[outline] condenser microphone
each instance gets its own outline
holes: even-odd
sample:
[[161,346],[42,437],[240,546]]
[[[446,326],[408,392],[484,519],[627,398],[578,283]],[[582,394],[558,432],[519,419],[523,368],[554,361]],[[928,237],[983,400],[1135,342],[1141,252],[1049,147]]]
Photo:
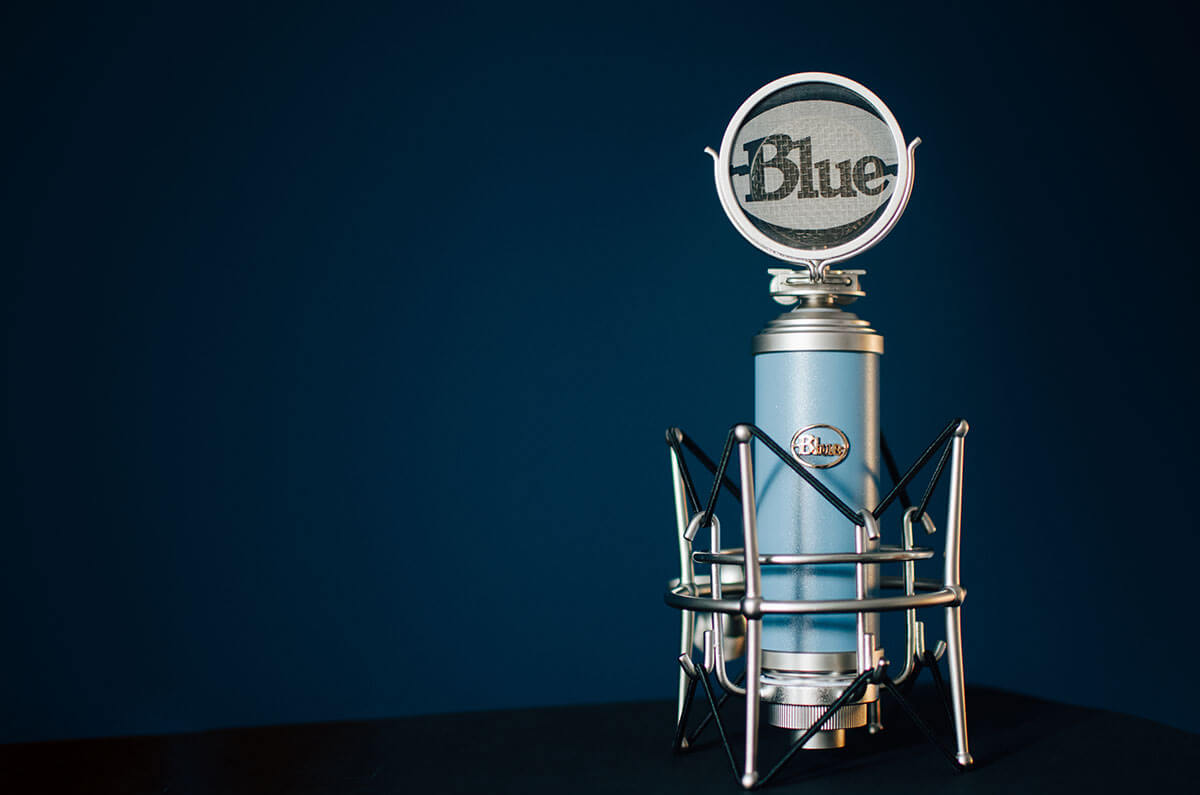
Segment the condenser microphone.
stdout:
[[[749,788],[765,785],[776,768],[761,776],[757,762],[760,723],[793,734],[784,763],[796,750],[841,748],[855,729],[874,733],[882,728],[881,693],[904,699],[900,690],[925,666],[941,684],[938,658],[946,651],[956,747],[948,756],[960,768],[972,764],[967,745],[959,609],[966,592],[958,581],[958,547],[965,421],[953,420],[903,476],[892,470],[893,483],[885,494],[881,477],[886,458],[880,424],[879,385],[883,336],[846,307],[864,296],[861,271],[833,267],[879,243],[905,211],[913,187],[915,139],[907,145],[896,119],[879,98],[855,81],[827,73],[803,73],[776,80],[751,95],[735,113],[713,158],[717,194],[728,218],[746,240],[788,266],[769,269],[771,296],[791,309],[768,323],[752,340],[755,380],[754,422],[735,425],[715,462],[678,428],[669,430],[681,572],[666,594],[668,604],[683,611],[676,749],[688,747],[688,715],[699,687],[710,710],[693,735],[715,722],[728,743],[719,704],[731,697],[744,700],[742,785]],[[913,543],[912,525],[936,530],[928,512],[930,495],[950,463],[943,581],[916,580],[915,563],[936,553]],[[880,641],[882,614],[905,612],[904,668],[893,678]],[[739,501],[742,547],[723,548],[718,503],[722,489]],[[944,607],[947,639],[933,652],[925,648],[925,628],[917,609]],[[919,504],[908,499],[908,484],[941,450],[942,456]],[[687,467],[686,448],[715,476],[710,490],[702,494]],[[883,545],[881,518],[899,500],[899,544]],[[735,682],[728,669],[736,657],[744,657],[744,679]],[[692,549],[700,530],[708,529],[709,551]],[[901,564],[901,576],[881,573],[884,564]]]

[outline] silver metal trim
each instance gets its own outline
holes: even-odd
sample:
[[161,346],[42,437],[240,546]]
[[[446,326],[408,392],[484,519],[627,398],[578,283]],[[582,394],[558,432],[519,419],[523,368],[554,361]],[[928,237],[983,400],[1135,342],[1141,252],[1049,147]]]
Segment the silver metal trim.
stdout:
[[[685,588],[681,589],[680,578],[671,578],[667,583],[667,594],[676,591],[706,598],[710,594],[709,585],[710,579],[708,575],[695,575],[694,587],[690,592]],[[917,591],[923,593],[937,592],[947,588],[941,580],[933,580],[925,578],[919,578],[914,581],[914,586]],[[882,588],[889,589],[904,590],[904,577],[890,576],[880,576],[880,584]],[[724,588],[726,593],[739,595],[743,592],[740,586],[741,581],[723,575]],[[955,590],[965,597],[966,589],[960,585]],[[726,603],[734,600],[725,599]],[[760,559],[768,556],[760,555]]]
[[[745,567],[745,594],[742,602],[747,606],[751,606],[761,599],[761,570],[758,563],[756,504],[749,428],[741,424],[734,430],[737,439],[743,513],[744,547],[748,563]],[[762,676],[762,621],[747,614],[746,678],[747,688],[755,697],[746,697],[744,773],[742,779],[743,788],[751,789],[757,782],[757,754],[760,704],[758,685]]]
[[827,350],[882,354],[884,350],[884,337],[870,327],[867,321],[848,311],[833,307],[800,307],[783,313],[772,320],[752,340],[751,348],[754,355],[778,352]]
[[[894,680],[898,685],[906,681],[916,668],[916,661],[926,651],[924,623],[917,620],[917,610],[911,609],[906,612],[906,644],[905,663],[902,672]],[[913,518],[920,506],[912,506],[904,512],[902,520],[902,541],[906,550],[914,550],[913,531]],[[906,595],[915,595],[915,563],[911,560],[904,563],[904,587]],[[931,515],[927,511],[922,514],[921,519],[926,534],[932,534],[937,531]],[[944,644],[938,648],[944,652]]]
[[[846,746],[846,732],[843,728],[829,731],[822,730],[815,733],[802,747],[806,750],[826,750],[840,748]],[[804,733],[801,731],[795,731],[794,735],[797,740]]]
[[816,279],[810,267],[804,271],[788,268],[769,268],[767,272],[772,278],[768,288],[775,303],[790,306],[801,303],[805,306],[843,306],[865,296],[858,279],[865,274],[864,270],[826,270]]
[[961,604],[966,593],[964,588],[945,586],[913,596],[875,597],[861,600],[853,599],[794,601],[762,600],[760,596],[753,600],[754,610],[750,610],[746,599],[721,598],[717,599],[704,596],[705,589],[697,585],[698,594],[688,593],[673,580],[674,584],[664,595],[664,600],[670,607],[703,612],[740,613],[748,617],[748,630],[762,614],[780,615],[784,614],[805,615],[867,612],[889,612],[916,608],[941,607]]
[[792,652],[763,650],[763,664],[765,669],[795,672],[805,672],[829,674],[836,673],[851,673],[855,670],[856,656],[854,652]]
[[[854,671],[844,675],[829,676],[790,674],[766,670],[763,675],[759,698],[765,703],[785,703],[789,704],[827,706],[832,703],[844,693],[855,677]],[[869,703],[879,699],[879,685],[871,684],[864,687],[862,695],[854,703]]]
[[[849,552],[841,553],[791,553],[759,554],[759,565],[814,565],[855,563],[861,560],[868,563],[880,563],[909,562],[934,558],[934,550],[930,548],[914,548],[907,550],[885,547],[879,550],[860,553]],[[739,551],[731,551],[727,550],[720,553],[697,551],[692,554],[693,561],[697,563],[716,563],[744,566],[745,556]],[[723,576],[723,582],[730,582],[730,578]]]
[[[681,473],[681,466],[674,449],[669,448],[675,509],[677,536],[680,556],[681,584],[690,592],[694,591],[695,584],[694,567],[691,561],[691,541],[685,536],[688,527],[687,496]],[[692,611],[684,610],[681,614],[681,656],[689,659],[694,642],[695,617]],[[677,721],[682,718],[688,690],[689,679],[686,667],[680,671],[677,699]]]
[[[765,716],[770,724],[781,728],[805,731],[818,720],[826,709],[825,705],[814,705],[771,703],[766,705]],[[826,722],[819,734],[845,729],[858,728],[866,725],[868,717],[868,705],[864,703],[846,704]]]
[[[706,664],[706,670],[715,671],[718,682],[726,691],[745,696],[746,689],[737,685],[728,675],[726,659],[726,640],[724,632],[724,623],[716,612],[710,614],[710,630],[705,632],[705,660],[711,660],[711,664]],[[714,599],[721,599],[724,579],[720,561],[713,560],[711,564],[710,580]],[[720,525],[714,513],[710,535],[711,547],[714,551],[720,549]],[[744,593],[745,580],[735,580],[731,585],[742,584]]]
[[[945,577],[946,587],[959,588],[960,572],[960,541],[965,437],[969,430],[969,426],[964,419],[959,425],[951,442],[950,477],[946,526]],[[963,657],[962,652],[960,607],[956,604],[946,607],[946,648],[957,748],[956,757],[960,764],[971,765],[973,760],[969,752],[966,716]]]
[[833,333],[809,332],[790,334],[760,334],[755,336],[752,343],[752,353],[755,355],[779,352],[802,351],[841,351],[883,354],[884,344],[882,335],[873,335],[846,333]]

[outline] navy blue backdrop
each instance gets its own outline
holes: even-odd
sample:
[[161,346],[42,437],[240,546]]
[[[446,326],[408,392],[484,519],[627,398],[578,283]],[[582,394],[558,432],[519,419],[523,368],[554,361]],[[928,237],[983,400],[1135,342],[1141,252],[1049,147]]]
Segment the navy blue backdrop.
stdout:
[[853,263],[869,270],[858,311],[885,334],[883,425],[903,463],[956,414],[969,418],[964,559],[967,680],[1139,714],[1200,731],[1200,696],[1177,677],[1195,645],[1188,620],[1195,473],[1193,168],[1187,28],[1169,8],[1139,4],[1137,14],[1033,5],[916,12],[897,3],[832,13],[809,3],[585,9],[443,6],[436,10],[171,7],[99,11],[42,4],[2,11],[4,391],[0,571],[0,740],[11,741],[532,705],[673,697],[677,625],[660,592],[677,568],[664,427],[679,424],[712,450],[752,411],[750,337],[779,310],[766,295],[768,258],[742,241],[720,212],[705,154],[743,98],[774,77],[805,70],[835,71],[865,83],[890,105],[908,136],[923,136],[911,208],[885,243]]

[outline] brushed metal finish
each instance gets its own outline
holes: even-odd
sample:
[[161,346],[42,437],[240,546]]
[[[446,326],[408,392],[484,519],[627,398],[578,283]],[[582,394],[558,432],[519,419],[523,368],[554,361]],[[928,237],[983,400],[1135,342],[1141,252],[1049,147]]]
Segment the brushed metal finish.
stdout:
[[[855,614],[861,611],[871,613],[897,611],[913,608],[943,607],[961,605],[967,591],[960,586],[942,586],[911,596],[874,597],[863,600],[847,599],[792,601],[755,599],[756,617],[763,615],[812,615]],[[679,609],[709,612],[745,614],[746,604],[744,599],[729,598],[715,599],[705,596],[707,583],[702,587],[697,577],[697,594],[690,593],[675,580],[670,581],[663,600],[667,605]],[[920,591],[923,583],[919,579],[917,584]]]
[[827,653],[784,652],[768,650],[763,650],[763,668],[789,671],[819,673],[853,673],[856,666],[856,655],[851,652]]
[[[759,554],[759,565],[809,565],[843,563],[856,563],[860,560],[867,563],[906,562],[931,559],[935,554],[932,548],[914,548],[906,550],[884,545],[872,552],[856,553],[776,554]],[[727,550],[720,553],[694,552],[691,558],[697,563],[709,563],[716,562],[740,566],[744,565],[744,555],[739,551]],[[723,574],[722,581],[727,583],[732,580]]]
[[843,306],[865,296],[857,278],[866,272],[862,270],[826,270],[816,279],[811,269],[795,270],[788,268],[770,268],[767,273],[773,277],[769,287],[773,300],[782,305],[794,305],[801,301],[807,306]]
[[[740,643],[731,644],[726,634],[728,614],[723,616],[715,612],[710,614],[710,629],[704,632],[702,649],[704,653],[705,670],[715,672],[719,684],[728,692],[744,695],[746,690],[732,681],[728,674],[726,659],[733,652],[741,654],[742,647]],[[733,576],[729,578],[731,586],[741,584],[744,590],[746,573],[735,570],[728,566],[723,569],[719,560],[714,560],[711,564],[711,574],[709,578],[714,599],[721,599],[723,594],[722,589],[727,581],[726,574],[732,572]],[[721,538],[720,521],[714,513],[710,530],[710,544],[713,551],[721,549]],[[702,514],[698,514],[693,519],[697,524]]]
[[[951,442],[950,478],[946,527],[945,580],[947,587],[960,587],[960,541],[965,437],[969,430],[969,426],[964,419],[959,425]],[[957,747],[956,758],[960,764],[970,766],[973,762],[969,749],[965,701],[964,668],[962,652],[960,606],[954,605],[946,609],[946,649]]]
[[[843,728],[830,731],[819,731],[802,746],[804,750],[823,750],[841,748],[846,745],[846,733]],[[794,739],[799,739],[804,731],[793,731]]]
[[[739,467],[741,479],[744,538],[744,547],[749,564],[745,568],[745,595],[743,601],[760,599],[762,594],[761,570],[758,564],[758,534],[756,498],[754,490],[754,472],[748,434],[743,426],[737,429]],[[750,789],[758,782],[757,762],[760,698],[748,696],[744,699],[746,706],[744,771],[742,779],[743,787]],[[748,692],[757,695],[757,686],[762,676],[762,619],[747,621],[746,679]]]
[[[674,450],[669,450],[671,470],[682,583],[690,590],[694,587],[694,568],[690,560],[691,544],[684,536],[688,523],[687,506],[687,496],[682,477],[679,461]],[[682,655],[689,655],[694,642],[695,615],[690,611],[685,610],[681,612],[681,635],[680,642]],[[682,718],[688,690],[689,679],[685,670],[681,670],[679,678],[677,700],[677,721]]]
[[831,307],[805,307],[789,311],[772,320],[752,341],[752,353],[757,354],[793,351],[843,351],[882,354],[884,350],[884,338],[869,326],[868,322],[845,310]]
[[[854,679],[854,674],[843,676],[807,676],[769,670],[763,673],[760,697],[765,703],[781,703],[817,706],[826,706],[833,703]],[[853,703],[868,703],[878,700],[878,685],[866,685],[863,696]]]
[[[767,705],[764,714],[770,724],[781,728],[797,730],[807,730],[819,719],[825,710],[825,706],[782,704],[773,703]],[[825,722],[820,733],[842,729],[858,728],[867,725],[868,714],[867,703],[845,705]]]
[[[926,650],[924,623],[917,620],[917,610],[911,609],[906,612],[906,641],[905,664],[901,674],[893,679],[898,684],[902,684],[915,672],[917,659],[923,655]],[[914,505],[905,511],[902,518],[902,540],[905,550],[914,550],[913,527],[914,516],[919,507]],[[904,563],[904,587],[906,595],[916,595],[915,563],[910,560]],[[926,534],[932,534],[937,531],[931,515],[927,511],[920,517]],[[939,651],[944,651],[944,645],[939,645]],[[935,657],[940,658],[940,653],[936,653]]]

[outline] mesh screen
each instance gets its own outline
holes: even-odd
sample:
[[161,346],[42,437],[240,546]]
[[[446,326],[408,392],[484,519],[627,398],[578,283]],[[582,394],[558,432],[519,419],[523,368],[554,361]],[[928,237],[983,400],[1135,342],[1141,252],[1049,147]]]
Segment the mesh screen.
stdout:
[[826,84],[807,84],[785,88],[768,96],[751,110],[736,134],[731,155],[729,177],[737,202],[753,224],[768,237],[788,247],[821,250],[847,243],[862,233],[882,214],[897,185],[898,154],[886,122],[863,100],[846,89]]

